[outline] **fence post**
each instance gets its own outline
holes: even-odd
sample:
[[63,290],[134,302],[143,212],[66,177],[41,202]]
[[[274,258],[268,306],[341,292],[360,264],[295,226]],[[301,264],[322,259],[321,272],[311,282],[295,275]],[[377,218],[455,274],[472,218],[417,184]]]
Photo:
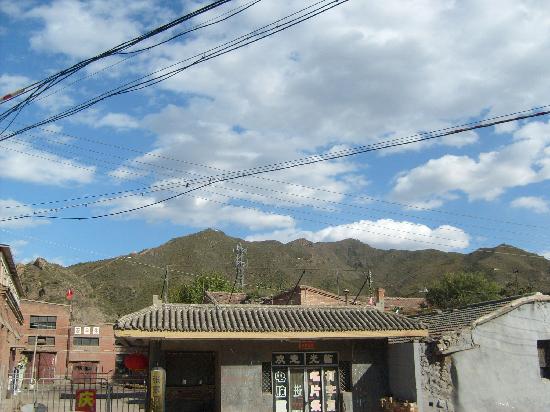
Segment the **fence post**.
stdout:
[[107,385],[107,396],[106,407],[107,411],[105,412],[111,412],[112,408],[112,381],[107,380],[106,383],[107,381],[106,387]]

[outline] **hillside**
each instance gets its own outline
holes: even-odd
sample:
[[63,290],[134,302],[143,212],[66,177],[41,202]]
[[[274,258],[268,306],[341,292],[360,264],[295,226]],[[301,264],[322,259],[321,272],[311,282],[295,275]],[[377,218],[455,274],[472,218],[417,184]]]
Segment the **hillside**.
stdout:
[[435,250],[409,251],[376,249],[353,239],[331,242],[314,243],[301,239],[285,244],[275,241],[247,242],[214,230],[206,230],[195,234],[173,239],[158,247],[144,250],[138,253],[100,261],[80,263],[66,268],[47,262],[42,269],[32,264],[20,265],[22,282],[30,298],[61,302],[69,285],[76,291],[74,306],[80,317],[82,313],[111,320],[122,314],[137,310],[151,303],[152,295],[161,293],[165,267],[169,272],[169,285],[173,287],[190,280],[194,273],[219,272],[234,280],[233,249],[239,241],[247,248],[248,266],[246,273],[246,291],[264,296],[292,286],[304,268],[308,270],[301,282],[336,292],[336,273],[339,273],[340,289],[349,288],[352,294],[357,292],[363,281],[366,271],[371,267],[374,277],[374,287],[385,287],[388,295],[415,296],[442,273],[461,270],[482,271],[502,285],[517,278],[520,285],[530,284],[537,290],[550,291],[550,261],[516,248],[505,245],[475,251],[469,254],[449,253]]

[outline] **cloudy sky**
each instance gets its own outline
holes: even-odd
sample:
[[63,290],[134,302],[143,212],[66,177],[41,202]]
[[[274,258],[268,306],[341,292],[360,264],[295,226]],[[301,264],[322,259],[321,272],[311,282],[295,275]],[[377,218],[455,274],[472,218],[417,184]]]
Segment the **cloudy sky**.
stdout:
[[[1,142],[0,240],[13,246],[17,261],[41,256],[65,264],[117,255],[154,246],[173,238],[210,227],[250,240],[275,239],[286,242],[303,236],[315,242],[355,238],[379,248],[434,249],[463,252],[505,243],[550,257],[550,193],[550,122],[544,117],[456,135],[436,140],[215,184],[135,212],[92,220],[8,219],[33,213],[65,217],[99,216],[147,205],[185,191],[188,182],[224,173],[346,149],[550,104],[546,64],[550,41],[550,7],[544,1],[371,1],[351,0],[312,19],[246,47],[196,65],[163,82],[135,92],[109,98],[73,116]],[[178,17],[207,3],[194,1],[99,0],[13,1],[0,1],[0,94],[4,95]],[[5,133],[61,112],[113,88],[166,67],[179,68],[182,61],[293,13],[314,1],[263,0],[227,20],[193,32],[142,53],[114,56],[88,66],[27,106]],[[235,0],[155,38],[148,46],[252,2]],[[0,106],[3,111],[10,107],[11,101]]]

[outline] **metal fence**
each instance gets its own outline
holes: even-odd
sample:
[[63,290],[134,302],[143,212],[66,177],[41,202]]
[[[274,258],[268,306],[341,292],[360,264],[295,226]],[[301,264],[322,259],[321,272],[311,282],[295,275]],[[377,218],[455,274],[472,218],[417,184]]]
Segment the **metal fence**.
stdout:
[[78,403],[95,403],[95,412],[139,412],[144,411],[147,394],[147,385],[143,379],[109,379],[98,377],[73,380],[62,378],[54,378],[40,379],[34,382],[30,379],[15,380],[10,378],[6,396],[0,399],[0,412],[25,412],[29,411],[68,412],[77,410]]

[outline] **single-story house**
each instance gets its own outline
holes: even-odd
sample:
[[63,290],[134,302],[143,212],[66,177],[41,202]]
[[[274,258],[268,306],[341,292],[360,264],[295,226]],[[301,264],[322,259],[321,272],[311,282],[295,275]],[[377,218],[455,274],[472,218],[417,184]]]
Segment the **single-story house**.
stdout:
[[166,411],[194,412],[199,411],[248,412],[272,411],[281,412],[309,411],[330,412],[334,411],[382,411],[380,399],[402,388],[411,394],[409,401],[415,401],[419,383],[416,373],[414,352],[399,351],[397,346],[388,345],[388,337],[427,337],[427,330],[416,321],[391,313],[386,313],[367,306],[339,306],[175,304],[164,304],[156,300],[153,305],[120,318],[115,325],[115,335],[119,343],[131,347],[148,349],[150,369],[159,366],[166,370]]
[[419,400],[421,411],[485,412],[518,411],[550,411],[550,296],[537,293],[529,296],[514,297],[479,303],[460,308],[413,316],[414,320],[420,321],[429,327],[429,338],[419,345],[420,368],[423,398]]

